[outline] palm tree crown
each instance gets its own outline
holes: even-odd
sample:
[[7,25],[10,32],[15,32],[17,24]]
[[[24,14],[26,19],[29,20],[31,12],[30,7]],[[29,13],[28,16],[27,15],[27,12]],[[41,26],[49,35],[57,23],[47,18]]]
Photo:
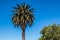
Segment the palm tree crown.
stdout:
[[12,16],[12,20],[14,25],[17,26],[21,26],[22,29],[25,29],[28,22],[29,25],[32,25],[34,18],[33,14],[32,14],[34,10],[35,9],[31,8],[28,4],[27,6],[25,3],[21,5],[17,4],[17,7],[12,7],[15,9],[13,10],[14,14]]

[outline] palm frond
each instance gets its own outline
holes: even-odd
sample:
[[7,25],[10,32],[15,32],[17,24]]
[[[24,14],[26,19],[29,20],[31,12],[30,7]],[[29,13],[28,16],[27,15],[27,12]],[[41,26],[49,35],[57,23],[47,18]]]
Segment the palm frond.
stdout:
[[12,7],[15,9],[17,9],[17,7]]
[[30,9],[31,7],[28,5],[26,5],[26,9]]
[[17,4],[18,7],[21,7],[19,6],[21,5]]

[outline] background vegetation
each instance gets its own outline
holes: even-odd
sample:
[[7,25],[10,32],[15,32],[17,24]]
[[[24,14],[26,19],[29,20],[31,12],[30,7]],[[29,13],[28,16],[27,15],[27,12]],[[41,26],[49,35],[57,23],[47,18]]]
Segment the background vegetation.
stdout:
[[60,40],[60,25],[54,24],[53,25],[49,25],[44,27],[41,31],[40,33],[42,34],[41,38],[38,39],[41,40]]

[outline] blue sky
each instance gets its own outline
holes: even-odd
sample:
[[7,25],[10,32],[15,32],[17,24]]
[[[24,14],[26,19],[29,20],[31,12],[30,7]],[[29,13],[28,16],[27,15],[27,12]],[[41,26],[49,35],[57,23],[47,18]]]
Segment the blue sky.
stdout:
[[33,13],[35,17],[34,24],[33,23],[32,27],[27,26],[25,33],[26,33],[26,40],[38,40],[39,37],[41,37],[40,31],[43,27],[49,25],[50,24],[57,23],[55,24],[60,24],[60,0],[0,0],[0,40],[22,40],[22,34],[21,36],[22,32],[21,28],[14,28],[14,25],[12,24],[11,17],[13,13],[11,11],[14,9],[12,7],[16,6],[17,3],[21,4],[21,3],[25,2],[25,3],[30,5],[35,9],[34,13]]

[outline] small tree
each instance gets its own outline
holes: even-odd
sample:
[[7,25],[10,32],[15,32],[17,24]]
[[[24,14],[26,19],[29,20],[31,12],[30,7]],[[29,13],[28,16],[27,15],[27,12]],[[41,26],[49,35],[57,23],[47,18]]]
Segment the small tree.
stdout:
[[38,39],[41,40],[60,40],[60,25],[53,24],[53,25],[46,26],[41,30],[41,34],[42,34],[41,38]]

